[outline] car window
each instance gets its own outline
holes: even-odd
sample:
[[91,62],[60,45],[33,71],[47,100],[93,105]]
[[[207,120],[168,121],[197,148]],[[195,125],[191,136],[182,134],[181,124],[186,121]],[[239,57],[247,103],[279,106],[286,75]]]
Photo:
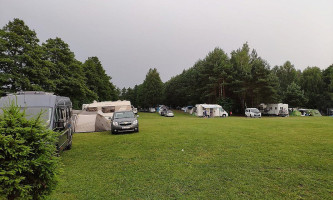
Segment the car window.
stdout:
[[134,118],[135,117],[133,112],[118,112],[114,114],[114,118],[116,119],[125,118]]

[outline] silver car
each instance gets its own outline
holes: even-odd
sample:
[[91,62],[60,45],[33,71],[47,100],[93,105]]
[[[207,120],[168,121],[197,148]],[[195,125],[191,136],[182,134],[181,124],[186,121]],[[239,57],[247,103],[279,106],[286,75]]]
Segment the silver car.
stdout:
[[114,134],[122,132],[130,132],[128,131],[138,132],[139,130],[139,126],[137,118],[133,112],[134,111],[116,111],[118,112],[114,112],[113,116],[111,119],[111,132]]
[[247,108],[245,111],[245,116],[248,117],[256,117],[261,118],[261,112],[256,108]]

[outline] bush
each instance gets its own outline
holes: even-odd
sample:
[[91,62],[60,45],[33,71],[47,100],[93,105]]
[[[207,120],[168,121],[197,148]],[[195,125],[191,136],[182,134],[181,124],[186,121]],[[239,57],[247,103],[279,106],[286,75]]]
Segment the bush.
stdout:
[[55,143],[59,134],[48,129],[40,119],[41,113],[35,118],[27,119],[26,116],[25,111],[21,111],[13,101],[10,106],[2,110],[3,112],[0,116],[0,196],[9,199],[42,199],[54,189],[57,183],[57,177],[60,167],[60,161],[57,156]]

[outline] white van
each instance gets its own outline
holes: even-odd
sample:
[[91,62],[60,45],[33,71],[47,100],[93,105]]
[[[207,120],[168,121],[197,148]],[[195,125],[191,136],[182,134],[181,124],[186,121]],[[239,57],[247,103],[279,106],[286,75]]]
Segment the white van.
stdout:
[[256,108],[249,108],[245,109],[245,116],[248,117],[257,117],[261,118],[261,112]]

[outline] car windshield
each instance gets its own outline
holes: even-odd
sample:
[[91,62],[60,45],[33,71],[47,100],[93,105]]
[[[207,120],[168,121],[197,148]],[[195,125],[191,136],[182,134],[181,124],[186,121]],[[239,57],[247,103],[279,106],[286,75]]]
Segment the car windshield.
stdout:
[[114,112],[114,117],[115,119],[126,118],[134,118],[135,117],[133,112],[116,112],[115,114]]
[[167,111],[167,113],[174,113],[171,111]]
[[251,108],[251,112],[258,112],[260,111],[256,108],[252,109]]

